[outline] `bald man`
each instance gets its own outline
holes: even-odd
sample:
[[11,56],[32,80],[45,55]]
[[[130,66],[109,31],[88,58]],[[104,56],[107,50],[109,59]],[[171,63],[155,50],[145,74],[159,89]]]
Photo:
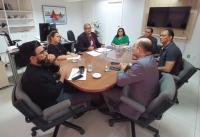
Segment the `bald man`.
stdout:
[[[104,92],[103,95],[107,105],[108,105],[110,111],[118,112],[128,117],[133,118],[138,118],[139,114],[126,104],[125,104],[120,101],[120,97],[123,96],[128,96],[128,97],[145,106],[148,106],[152,99],[157,95],[159,82],[159,74],[156,61],[152,55],[152,45],[151,41],[147,38],[141,38],[136,41],[136,42],[133,47],[133,59],[137,58],[136,62],[129,68],[126,72],[122,71],[118,73],[117,83],[116,87],[109,91]],[[123,66],[121,67],[125,69]]]
[[84,24],[84,32],[78,36],[77,45],[77,47],[78,51],[82,51],[80,52],[87,51],[91,51],[97,48],[101,47],[101,43],[98,41],[97,36],[96,34],[91,31],[91,25],[89,23],[85,23],[87,24]]

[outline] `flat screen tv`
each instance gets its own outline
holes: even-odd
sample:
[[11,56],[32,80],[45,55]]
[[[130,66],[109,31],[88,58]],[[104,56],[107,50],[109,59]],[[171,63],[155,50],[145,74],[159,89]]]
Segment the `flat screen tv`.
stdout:
[[152,27],[156,27],[173,28],[182,29],[186,29],[188,22],[190,14],[191,7],[151,7],[149,11],[148,21],[147,22],[147,26]]

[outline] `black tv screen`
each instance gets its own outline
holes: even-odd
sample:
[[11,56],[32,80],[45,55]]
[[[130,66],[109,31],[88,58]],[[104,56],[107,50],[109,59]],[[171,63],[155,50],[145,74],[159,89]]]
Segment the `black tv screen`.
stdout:
[[173,28],[182,29],[186,29],[189,18],[191,7],[151,7],[149,11],[149,14],[148,19],[147,26],[154,27],[158,27]]

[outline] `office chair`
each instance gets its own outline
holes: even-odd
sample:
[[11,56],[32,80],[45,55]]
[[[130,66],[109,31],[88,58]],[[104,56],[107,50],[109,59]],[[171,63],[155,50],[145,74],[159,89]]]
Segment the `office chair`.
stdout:
[[[179,74],[178,75],[178,76],[173,75],[174,78],[176,83],[177,89],[179,89],[184,83],[188,82],[188,81],[194,74],[197,70],[192,64],[187,61],[188,60],[183,59],[183,68]],[[178,98],[176,98],[176,102],[177,104],[179,103]]]
[[[7,32],[3,31],[0,33],[0,37],[1,36],[5,37],[8,47],[13,46],[17,45],[16,46],[18,47],[19,46],[18,43],[19,42],[22,40],[11,40],[10,36]],[[7,63],[6,62],[5,67],[7,67],[9,63]]]
[[[42,110],[30,99],[22,89],[21,84],[21,78],[15,86],[12,93],[12,100],[13,106],[21,112],[25,117],[26,122],[29,123],[31,122],[35,124],[35,125],[36,126],[31,129],[32,133],[32,136],[36,136],[37,132],[36,131],[40,129],[43,131],[45,131],[51,128],[55,127],[54,134],[53,132],[53,137],[56,137],[59,129],[60,125],[63,125],[67,127],[72,128],[76,130],[81,134],[85,133],[84,129],[67,121],[66,120],[72,117],[76,117],[81,113],[83,113],[87,111],[87,106],[86,108],[85,103],[80,103],[80,105],[72,106],[71,107],[71,103],[69,100],[65,100],[52,106]],[[83,102],[86,100],[82,100]]]
[[73,41],[75,44],[76,42],[75,36],[73,32],[74,31],[69,30],[68,32],[67,30],[67,36],[69,41]]
[[72,42],[73,42],[72,45],[72,50],[73,52],[75,48],[76,52],[78,52],[77,49],[78,51],[77,47],[77,43],[75,37],[75,36],[72,30],[68,30],[70,31],[67,31],[67,36],[69,41]]
[[134,117],[127,117],[126,114],[119,113],[115,114],[112,115],[113,118],[109,120],[109,125],[113,127],[114,123],[119,122],[129,121],[131,123],[132,137],[136,137],[135,132],[135,123],[155,133],[154,137],[159,137],[159,130],[154,128],[155,127],[150,126],[150,122],[151,123],[155,120],[160,120],[162,117],[163,113],[169,109],[169,108],[175,104],[176,92],[176,86],[172,75],[165,73],[163,73],[163,77],[160,79],[159,83],[160,87],[160,91],[158,96],[152,100],[150,104],[146,107],[138,103],[129,97],[123,96],[120,98],[122,105],[128,105],[130,109],[132,109],[141,115],[138,115],[140,116],[136,118]]

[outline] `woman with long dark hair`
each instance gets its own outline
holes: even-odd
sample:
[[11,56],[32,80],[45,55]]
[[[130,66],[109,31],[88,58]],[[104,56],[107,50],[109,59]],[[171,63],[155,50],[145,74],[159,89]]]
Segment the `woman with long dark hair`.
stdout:
[[129,39],[125,32],[124,28],[119,28],[116,35],[113,40],[112,42],[112,46],[119,45],[124,46],[128,46],[129,44]]

